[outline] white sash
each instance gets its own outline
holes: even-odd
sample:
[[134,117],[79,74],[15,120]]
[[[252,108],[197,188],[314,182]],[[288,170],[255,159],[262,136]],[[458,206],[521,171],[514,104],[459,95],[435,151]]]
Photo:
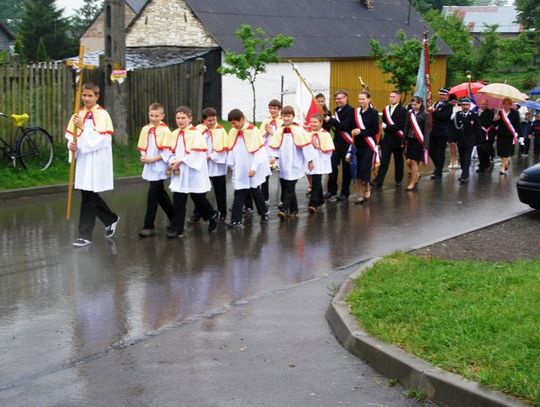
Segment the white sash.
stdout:
[[[392,119],[390,112],[390,105],[387,105],[383,111],[385,116],[386,122],[391,125],[395,127],[395,123]],[[400,136],[398,137],[403,137],[404,134],[402,130],[398,130],[397,133]],[[397,109],[397,104],[396,107]]]
[[[374,139],[370,136],[367,137],[363,137],[370,148],[374,153],[374,163],[372,164],[376,164],[380,162],[379,149],[377,144]],[[358,128],[362,130],[366,130],[366,129],[361,113],[361,108],[356,108],[355,111],[355,120]]]
[[424,136],[422,131],[417,121],[416,116],[412,110],[410,113],[410,121],[416,138],[421,145],[424,151],[423,157],[423,161],[427,166],[428,160],[428,152],[425,147]]
[[[349,144],[353,144],[353,138],[349,133],[338,129],[338,132],[345,141]],[[339,115],[338,117],[338,112],[336,109],[335,115],[335,119],[339,122],[340,122]]]
[[500,113],[501,113],[501,117],[507,128],[513,135],[513,144],[515,145],[517,142],[518,138],[518,134],[508,118],[508,117],[504,110],[501,110]]

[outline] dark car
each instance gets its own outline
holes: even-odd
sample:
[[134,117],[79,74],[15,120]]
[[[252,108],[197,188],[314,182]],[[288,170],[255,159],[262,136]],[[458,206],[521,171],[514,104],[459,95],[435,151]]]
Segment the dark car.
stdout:
[[521,175],[517,183],[517,190],[520,201],[536,209],[540,209],[540,163],[535,165],[524,170]]

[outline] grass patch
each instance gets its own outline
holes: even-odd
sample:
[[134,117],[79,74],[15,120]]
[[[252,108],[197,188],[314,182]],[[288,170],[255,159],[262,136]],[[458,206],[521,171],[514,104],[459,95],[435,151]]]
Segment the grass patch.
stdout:
[[352,312],[368,332],[444,369],[458,374],[527,401],[540,407],[540,261],[517,261],[510,263],[493,263],[469,261],[454,261],[419,257],[397,252],[377,263],[357,280],[355,287],[348,297]]
[[[0,190],[6,190],[49,185],[64,184],[68,182],[69,170],[69,165],[67,161],[67,150],[65,145],[56,145],[54,158],[51,166],[45,171],[23,169],[18,162],[17,167],[13,168],[10,161],[7,160],[0,162]],[[115,144],[113,148],[114,173],[116,178],[128,176],[140,175],[143,170],[139,161],[139,153],[134,145],[127,146]]]

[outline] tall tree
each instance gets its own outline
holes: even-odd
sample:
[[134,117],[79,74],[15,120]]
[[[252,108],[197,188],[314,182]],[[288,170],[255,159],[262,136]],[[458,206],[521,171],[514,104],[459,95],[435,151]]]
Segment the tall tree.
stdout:
[[63,10],[56,8],[55,0],[26,0],[24,3],[24,8],[21,20],[17,34],[17,38],[21,40],[23,54],[24,58],[30,61],[37,61],[38,57],[37,52],[40,39],[43,38],[46,50],[46,54],[52,59],[61,59],[75,54],[77,49],[77,41],[68,35],[69,26],[66,18],[61,17]]
[[[382,72],[390,75],[386,82],[392,84],[402,92],[410,94],[416,82],[420,60],[421,53],[423,49],[422,41],[416,38],[408,39],[403,31],[399,30],[396,34],[399,40],[399,44],[390,44],[387,51],[377,40],[371,40],[370,43],[371,48],[370,55],[377,57],[376,64]],[[436,38],[431,38],[429,45],[430,63],[437,50]]]
[[88,27],[103,10],[104,2],[103,0],[84,0],[82,7],[76,10],[70,19],[69,19],[73,36],[79,39]]
[[441,11],[444,6],[465,6],[472,5],[474,0],[411,0],[410,2],[419,12],[423,14],[429,12],[427,11],[434,10]]
[[499,50],[498,49],[499,34],[497,32],[497,25],[489,25],[491,26],[486,26],[481,43],[476,56],[475,70],[474,70],[479,77],[491,70],[496,70],[499,64],[498,57]]
[[251,84],[253,99],[253,122],[255,122],[256,103],[255,82],[258,75],[265,72],[268,63],[279,62],[278,51],[292,46],[294,41],[293,38],[279,34],[272,38],[266,37],[266,33],[260,28],[253,30],[249,24],[243,24],[235,33],[236,37],[242,42],[244,53],[225,52],[224,63],[219,69],[220,74],[230,74],[235,76],[241,80],[247,80]]
[[424,16],[429,24],[448,45],[452,49],[453,53],[448,59],[447,68],[447,84],[456,84],[465,81],[467,70],[473,71],[475,66],[475,50],[471,43],[473,39],[468,29],[464,26],[462,21],[454,14],[445,17],[440,13],[432,9]]
[[[529,35],[535,50],[535,63],[536,65],[540,64],[540,3],[536,0],[515,0],[515,5],[517,12],[518,21],[523,25],[525,29],[529,31]],[[537,81],[537,85],[540,86],[540,69],[538,69]]]
[[2,0],[2,5],[0,8],[0,20],[9,30],[16,34],[18,24],[23,11],[23,2],[19,0]]

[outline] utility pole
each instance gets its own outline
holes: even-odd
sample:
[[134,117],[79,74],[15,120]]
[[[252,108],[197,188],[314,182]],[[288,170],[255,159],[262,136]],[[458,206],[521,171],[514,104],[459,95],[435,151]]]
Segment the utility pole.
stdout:
[[105,98],[104,103],[111,116],[115,130],[115,139],[122,144],[128,144],[127,111],[126,107],[127,95],[126,85],[122,85],[122,81],[111,81],[111,75],[113,71],[126,70],[125,13],[125,0],[105,0],[105,55],[100,64],[105,73]]

